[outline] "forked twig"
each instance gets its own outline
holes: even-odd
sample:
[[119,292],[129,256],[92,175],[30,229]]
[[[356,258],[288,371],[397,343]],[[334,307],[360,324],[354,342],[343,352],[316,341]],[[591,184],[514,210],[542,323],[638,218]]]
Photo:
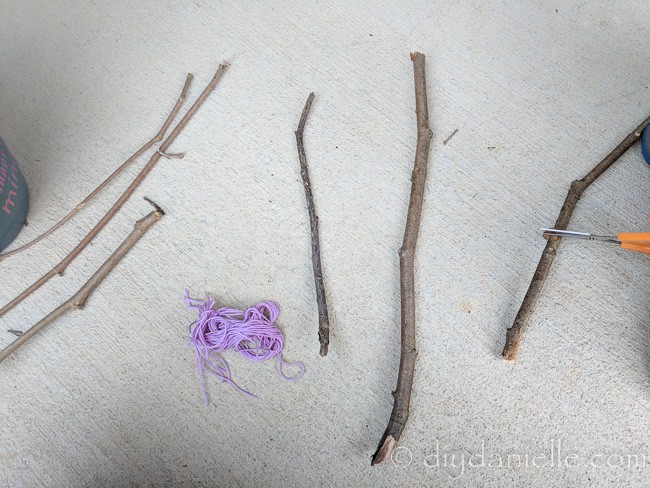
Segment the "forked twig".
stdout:
[[136,223],[132,232],[96,272],[79,290],[76,294],[23,333],[3,350],[0,353],[0,363],[56,319],[73,309],[83,309],[87,299],[97,287],[149,228],[163,216],[165,212],[154,210]]
[[211,81],[166,139],[160,147],[158,151],[153,154],[148,162],[121,196],[96,225],[68,255],[58,264],[10,302],[0,309],[0,317],[6,313],[54,276],[63,274],[66,268],[103,228],[112,218],[136,189],[162,156],[177,137],[213,90],[227,68],[229,64],[223,63],[218,68]]
[[[507,330],[506,342],[501,355],[507,360],[514,360],[531,316],[555,257],[562,237],[549,237],[529,287],[512,326]],[[625,137],[618,146],[581,179],[572,182],[554,227],[557,229],[566,230],[573,212],[584,191],[636,142],[640,139],[643,129],[650,124],[650,116],[632,132]]]
[[44,239],[53,233],[70,219],[83,208],[109,183],[120,173],[133,162],[157,143],[161,141],[181,108],[185,99],[193,77],[188,73],[183,89],[172,110],[158,133],[149,141],[132,155],[74,208],[58,222],[48,229],[43,233],[32,240],[12,250],[0,254],[0,261],[25,250]]
[[426,85],[425,58],[423,54],[416,52],[411,54],[414,70],[417,125],[417,143],[414,168],[412,174],[412,184],[403,243],[399,253],[400,257],[401,323],[401,355],[396,389],[393,393],[394,403],[388,425],[373,456],[371,464],[376,465],[390,457],[403,431],[409,416],[410,400],[417,354],[415,331],[415,310],[414,259],[423,202],[428,162],[428,157],[432,134],[429,123]]
[[304,147],[303,137],[304,129],[314,97],[313,91],[308,97],[301,115],[297,130],[295,132],[300,163],[301,175],[305,192],[310,220],[312,256],[312,261],[316,293],[317,304],[319,320],[319,326],[320,356],[326,356],[328,352],[329,338],[329,321],[324,283],[322,273],[320,250],[318,219],[315,208]]

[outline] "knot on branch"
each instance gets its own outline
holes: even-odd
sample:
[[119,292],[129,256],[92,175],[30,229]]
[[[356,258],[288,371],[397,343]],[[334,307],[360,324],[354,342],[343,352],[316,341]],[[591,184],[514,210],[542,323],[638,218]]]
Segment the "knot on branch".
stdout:
[[427,127],[426,128],[422,128],[418,130],[418,136],[422,138],[424,140],[430,141],[433,137],[433,133],[431,129]]
[[403,247],[398,251],[400,258],[409,257],[412,253],[412,249]]
[[582,180],[576,180],[571,183],[570,187],[570,191],[577,195],[579,199],[582,194],[588,185]]
[[425,165],[419,164],[414,167],[413,171],[412,180],[416,178],[417,176],[426,175],[426,173],[427,169]]

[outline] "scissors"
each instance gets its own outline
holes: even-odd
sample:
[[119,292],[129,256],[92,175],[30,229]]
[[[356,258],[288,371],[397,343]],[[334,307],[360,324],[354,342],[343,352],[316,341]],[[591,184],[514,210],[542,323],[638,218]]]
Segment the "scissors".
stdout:
[[620,233],[615,236],[607,236],[595,235],[588,233],[563,230],[542,228],[544,238],[552,236],[563,237],[571,237],[584,239],[601,241],[619,244],[622,249],[624,249],[650,255],[650,232],[646,233]]

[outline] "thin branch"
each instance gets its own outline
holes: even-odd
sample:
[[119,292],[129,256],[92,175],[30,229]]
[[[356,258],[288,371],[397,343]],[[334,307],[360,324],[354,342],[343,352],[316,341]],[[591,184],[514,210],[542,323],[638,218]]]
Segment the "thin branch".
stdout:
[[[514,360],[531,316],[553,262],[562,237],[549,237],[533,277],[523,301],[512,326],[507,330],[506,342],[501,355],[507,360]],[[581,179],[572,182],[555,224],[554,228],[563,230],[567,228],[573,212],[584,191],[611,166],[635,143],[639,140],[644,129],[650,122],[650,116],[632,132],[625,137],[618,146]]]
[[9,251],[0,254],[0,261],[25,250],[44,239],[53,233],[83,208],[109,183],[120,173],[133,162],[157,143],[161,141],[176,116],[180,110],[184,102],[193,77],[191,74],[188,74],[181,93],[168,117],[158,133],[149,141],[131,156],[71,211],[59,221],[39,236],[21,246]]
[[73,309],[83,309],[87,299],[97,287],[149,228],[162,217],[163,213],[156,210],[150,213],[136,223],[132,232],[96,272],[79,290],[76,294],[22,334],[4,349],[0,353],[0,363],[56,319]]
[[300,164],[301,175],[305,192],[310,221],[311,233],[312,261],[315,285],[319,320],[319,326],[320,356],[326,356],[328,352],[329,338],[329,322],[325,291],[322,273],[320,250],[318,219],[315,208],[309,175],[308,168],[303,139],[304,128],[307,120],[314,97],[313,91],[308,97],[301,115],[298,127],[295,133]]
[[153,154],[148,162],[122,195],[95,226],[69,254],[58,264],[19,295],[0,309],[0,317],[5,314],[55,275],[62,275],[66,268],[75,258],[94,238],[112,218],[136,189],[162,156],[160,152],[165,153],[170,146],[213,90],[228,66],[226,63],[220,65],[211,81],[163,143],[158,151]]
[[389,458],[403,431],[409,416],[410,400],[417,354],[415,331],[415,306],[414,259],[422,209],[427,171],[429,150],[433,132],[429,127],[425,65],[425,55],[416,52],[411,54],[414,70],[417,125],[417,142],[414,168],[412,174],[412,184],[403,243],[399,253],[400,257],[401,323],[401,352],[397,386],[394,395],[394,404],[388,425],[379,443],[378,449],[373,456],[371,464],[376,465]]

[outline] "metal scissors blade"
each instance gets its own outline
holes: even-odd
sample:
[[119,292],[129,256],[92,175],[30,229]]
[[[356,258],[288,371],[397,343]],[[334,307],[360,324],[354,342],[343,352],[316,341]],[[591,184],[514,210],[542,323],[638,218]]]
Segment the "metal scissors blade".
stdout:
[[583,232],[570,231],[566,230],[545,228],[540,228],[544,236],[571,237],[592,240],[602,241],[615,243],[619,244],[620,242],[616,236],[610,236],[594,235],[589,233]]

